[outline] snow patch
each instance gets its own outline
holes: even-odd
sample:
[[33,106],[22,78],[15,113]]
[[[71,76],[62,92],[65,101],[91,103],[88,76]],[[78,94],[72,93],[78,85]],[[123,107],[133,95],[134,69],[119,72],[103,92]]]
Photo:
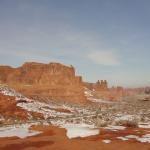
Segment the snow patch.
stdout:
[[115,121],[132,121],[135,117],[136,116],[130,115],[125,115],[117,114]]
[[125,137],[118,137],[116,138],[124,141],[127,141],[129,139]]
[[107,144],[111,143],[111,140],[103,140],[103,142]]
[[23,96],[15,91],[15,90],[3,85],[0,85],[0,93],[1,93],[8,96],[15,96],[20,97]]
[[139,137],[135,135],[128,135],[124,137],[127,137],[125,138],[132,139],[137,139]]
[[99,131],[101,130],[97,129],[92,128],[95,126],[84,124],[67,124],[63,126],[67,131],[67,136],[69,139],[79,137],[85,137],[99,134],[101,132]]
[[111,125],[104,128],[105,129],[115,131],[119,130],[123,130],[127,128],[123,126],[115,126]]
[[25,138],[29,136],[34,136],[39,134],[42,132],[37,131],[29,130],[30,125],[26,124],[27,125],[15,126],[1,127],[0,130],[0,137],[11,137],[16,136],[20,138]]
[[124,137],[117,137],[117,139],[123,140],[123,141],[131,139],[134,139],[140,142],[145,143],[145,142],[150,143],[150,134],[146,134],[144,135],[141,137],[140,137],[136,135],[128,135]]
[[139,124],[138,127],[141,128],[150,128],[150,123],[141,123],[143,124]]
[[99,103],[107,103],[105,104],[117,103],[112,101],[106,100],[98,99],[91,97],[89,97],[88,100],[92,102]]
[[142,137],[137,138],[137,142],[138,141],[143,143],[144,142],[150,143],[150,134],[145,134],[147,135],[143,135]]

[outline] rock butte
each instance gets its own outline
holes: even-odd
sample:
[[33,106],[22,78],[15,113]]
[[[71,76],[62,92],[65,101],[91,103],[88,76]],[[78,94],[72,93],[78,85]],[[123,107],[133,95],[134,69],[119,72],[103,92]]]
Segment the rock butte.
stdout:
[[48,99],[65,101],[79,103],[86,103],[87,98],[85,97],[84,92],[84,87],[85,87],[92,91],[92,94],[98,98],[102,99],[111,100],[119,100],[125,95],[137,93],[136,91],[131,92],[131,90],[126,90],[121,87],[118,87],[108,88],[108,84],[106,80],[96,81],[98,82],[94,83],[83,82],[81,76],[76,76],[75,72],[75,68],[72,66],[68,66],[58,63],[52,63],[46,64],[34,62],[26,62],[21,66],[17,68],[15,68],[8,66],[0,66],[0,84],[5,84],[28,97],[33,98],[38,100],[47,101]]
[[11,87],[27,96],[32,97],[36,96],[37,97],[41,97],[54,99],[61,100],[67,100],[77,102],[84,102],[86,99],[84,95],[84,89],[83,85],[82,78],[81,76],[76,76],[75,74],[75,70],[73,66],[66,66],[62,64],[58,63],[51,63],[47,64],[32,62],[27,62],[22,65],[22,66],[17,68],[13,68],[9,66],[0,66],[0,83],[2,84],[6,84]]

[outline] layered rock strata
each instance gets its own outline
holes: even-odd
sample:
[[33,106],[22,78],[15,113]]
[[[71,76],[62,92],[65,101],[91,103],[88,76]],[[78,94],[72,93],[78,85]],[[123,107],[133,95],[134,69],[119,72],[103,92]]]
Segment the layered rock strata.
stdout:
[[22,66],[17,68],[13,68],[9,66],[0,66],[0,83],[2,84],[6,84],[13,88],[19,92],[23,93],[24,95],[34,97],[34,96],[38,97],[46,97],[52,99],[63,100],[67,100],[75,102],[81,102],[85,101],[83,84],[82,81],[82,77],[80,76],[76,76],[75,74],[75,70],[73,66],[66,66],[62,64],[58,63],[53,63],[45,64],[33,62],[27,62],[22,65]]

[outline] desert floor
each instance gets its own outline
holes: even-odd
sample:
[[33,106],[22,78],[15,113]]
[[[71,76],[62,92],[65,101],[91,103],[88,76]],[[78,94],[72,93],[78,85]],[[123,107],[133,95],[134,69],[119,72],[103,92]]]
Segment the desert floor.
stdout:
[[[140,142],[132,138],[126,141],[118,139],[116,138],[119,137],[124,137],[128,135],[136,135],[140,137],[145,134],[146,134],[150,133],[150,130],[146,129],[135,128],[131,128],[119,131],[112,131],[104,129],[100,129],[100,134],[98,135],[88,137],[80,138],[75,138],[69,139],[66,135],[66,131],[65,129],[52,126],[46,126],[42,125],[44,126],[31,126],[32,130],[42,131],[42,133],[35,136],[29,137],[22,139],[17,137],[1,138],[0,139],[0,150],[150,150],[150,143],[146,142]],[[104,142],[104,140],[110,140],[110,143]]]

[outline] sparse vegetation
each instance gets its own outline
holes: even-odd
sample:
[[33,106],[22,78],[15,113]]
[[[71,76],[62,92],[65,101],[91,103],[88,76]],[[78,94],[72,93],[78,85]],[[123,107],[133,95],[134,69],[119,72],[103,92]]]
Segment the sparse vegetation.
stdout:
[[116,125],[121,125],[127,127],[138,127],[138,121],[135,119],[131,120],[118,120],[120,121],[116,122]]

